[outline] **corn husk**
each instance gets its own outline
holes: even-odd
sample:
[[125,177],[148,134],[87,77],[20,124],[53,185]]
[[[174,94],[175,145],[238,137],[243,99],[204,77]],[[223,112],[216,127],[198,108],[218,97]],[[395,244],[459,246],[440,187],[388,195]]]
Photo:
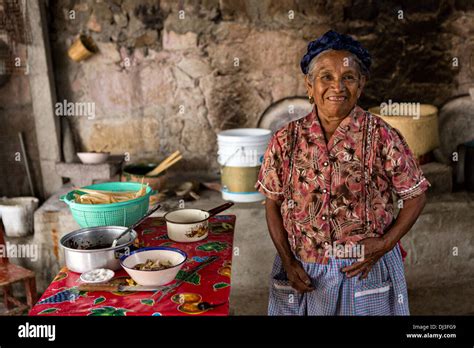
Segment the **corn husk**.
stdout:
[[[85,204],[109,204],[123,202],[141,197],[146,194],[146,189],[148,185],[142,184],[140,189],[137,191],[107,191],[78,188],[75,189],[74,198],[76,203]],[[85,192],[84,194],[80,194],[76,191]]]

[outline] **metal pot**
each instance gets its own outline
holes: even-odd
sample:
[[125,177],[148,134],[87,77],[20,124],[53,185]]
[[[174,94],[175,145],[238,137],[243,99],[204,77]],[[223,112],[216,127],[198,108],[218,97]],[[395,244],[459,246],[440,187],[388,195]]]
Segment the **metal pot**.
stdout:
[[209,218],[231,207],[235,203],[229,202],[208,211],[199,209],[179,209],[168,212],[164,216],[167,226],[168,237],[172,240],[178,242],[194,242],[202,240],[208,236],[209,230]]
[[118,242],[116,248],[111,247],[113,240],[128,228],[127,227],[117,226],[100,226],[96,227],[85,228],[71,232],[62,237],[60,241],[60,245],[64,250],[66,264],[69,270],[79,273],[83,273],[96,268],[107,268],[113,270],[118,270],[121,268],[120,263],[120,256],[127,255],[132,251],[134,241],[137,237],[136,231],[132,230],[121,238]]

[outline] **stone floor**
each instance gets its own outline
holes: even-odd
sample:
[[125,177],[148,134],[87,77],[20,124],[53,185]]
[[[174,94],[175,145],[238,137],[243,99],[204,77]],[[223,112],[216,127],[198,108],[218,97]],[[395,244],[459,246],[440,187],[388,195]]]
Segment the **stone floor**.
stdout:
[[[474,314],[474,226],[474,193],[458,192],[451,194],[430,195],[425,209],[412,229],[403,240],[403,245],[409,254],[405,262],[406,277],[409,288],[409,300],[412,314],[438,315],[445,314]],[[275,251],[266,227],[264,207],[260,202],[259,203],[237,204],[224,213],[237,215],[234,244],[237,248],[233,258],[231,303],[231,313],[237,315],[265,315],[268,297],[268,279]],[[35,214],[35,235],[18,241],[38,243],[42,246],[40,262],[33,263],[23,259],[20,263],[36,271],[39,291],[43,291],[63,263],[61,251],[58,247],[58,240],[64,234],[78,228],[72,217],[66,204],[59,202],[57,196],[47,201]],[[187,203],[186,207],[213,208],[223,202],[220,194],[214,191],[206,190],[201,192],[201,200]],[[178,201],[170,201],[165,204],[166,210],[177,205]]]

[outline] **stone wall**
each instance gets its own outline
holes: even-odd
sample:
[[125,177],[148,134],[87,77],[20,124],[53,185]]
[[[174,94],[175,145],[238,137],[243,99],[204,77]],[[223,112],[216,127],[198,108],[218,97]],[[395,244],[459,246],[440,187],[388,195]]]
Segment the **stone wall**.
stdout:
[[[78,150],[101,150],[106,144],[113,153],[130,153],[132,161],[163,156],[179,148],[187,159],[178,164],[177,169],[216,169],[216,134],[221,130],[238,127],[254,127],[265,109],[283,97],[306,96],[299,62],[308,42],[331,28],[354,36],[365,44],[374,57],[372,76],[361,102],[362,107],[369,107],[388,99],[396,101],[415,101],[439,105],[452,96],[467,92],[474,79],[474,62],[472,56],[474,21],[474,3],[462,0],[417,2],[339,0],[333,1],[250,1],[212,0],[190,1],[110,0],[85,0],[75,1],[62,0],[50,2],[49,11],[51,18],[50,32],[58,99],[76,102],[95,102],[96,118],[69,117]],[[72,62],[66,55],[73,38],[82,30],[90,34],[98,45],[100,53],[81,63]],[[452,66],[454,56],[458,58],[459,66]]]

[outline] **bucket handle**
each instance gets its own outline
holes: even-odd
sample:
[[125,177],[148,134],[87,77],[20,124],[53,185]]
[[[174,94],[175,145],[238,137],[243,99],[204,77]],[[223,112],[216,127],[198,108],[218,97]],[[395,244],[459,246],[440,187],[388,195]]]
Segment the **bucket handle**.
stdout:
[[222,168],[225,168],[228,162],[240,151],[245,151],[245,147],[243,146],[242,146],[238,148],[237,149],[231,156],[229,156],[224,164],[222,164]]
[[232,155],[228,157],[226,161],[222,166],[222,168],[225,168],[227,164],[237,153],[243,149],[245,148],[243,146],[238,148],[237,149]]

